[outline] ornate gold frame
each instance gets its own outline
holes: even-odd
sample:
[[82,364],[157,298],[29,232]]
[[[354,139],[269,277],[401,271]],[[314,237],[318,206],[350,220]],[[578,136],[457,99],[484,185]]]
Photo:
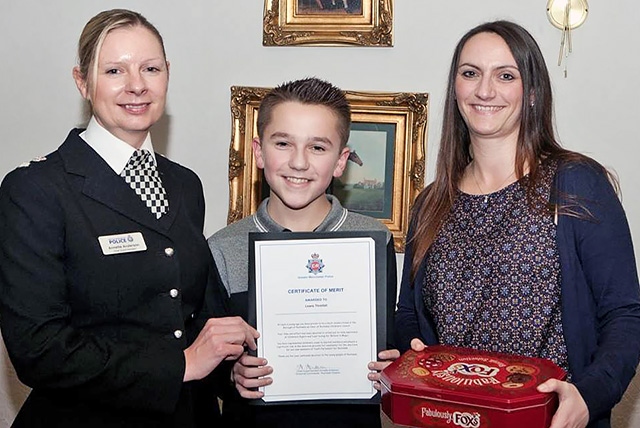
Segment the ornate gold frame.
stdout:
[[[404,245],[409,222],[409,215],[412,204],[424,185],[426,158],[426,145],[428,109],[428,93],[398,93],[345,91],[351,106],[353,122],[395,124],[395,135],[391,214],[389,218],[379,219],[393,232],[396,252],[404,252]],[[261,99],[272,88],[233,86],[231,92],[232,133],[229,154],[229,206],[227,222],[229,224],[255,212],[262,199],[262,175],[255,163],[252,151],[252,140],[257,134],[257,113]]]
[[292,45],[323,46],[347,45],[393,47],[393,0],[361,0],[361,14],[298,13],[297,6],[298,0],[265,0],[265,5],[263,19],[263,46],[288,46]]

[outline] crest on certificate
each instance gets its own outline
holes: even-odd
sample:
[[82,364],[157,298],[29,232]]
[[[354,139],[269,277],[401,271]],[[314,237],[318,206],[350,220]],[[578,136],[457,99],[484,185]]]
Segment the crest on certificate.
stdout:
[[311,259],[308,259],[308,262],[306,266],[308,270],[309,273],[318,274],[318,273],[322,273],[322,270],[325,266],[319,254],[315,253],[314,253],[312,254],[311,255]]

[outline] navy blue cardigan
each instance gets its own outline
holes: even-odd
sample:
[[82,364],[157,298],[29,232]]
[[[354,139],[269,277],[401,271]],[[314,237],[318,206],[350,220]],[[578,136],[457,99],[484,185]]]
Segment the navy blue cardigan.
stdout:
[[[589,163],[571,163],[560,167],[554,180],[558,195],[572,195],[578,197],[584,213],[590,213],[590,218],[580,218],[564,215],[558,216],[557,243],[560,256],[562,283],[562,322],[572,380],[588,406],[590,418],[589,428],[609,428],[611,410],[620,399],[634,375],[640,358],[640,290],[632,241],[625,213],[618,198],[604,173]],[[423,302],[421,291],[424,278],[424,267],[419,270],[414,281],[410,281],[413,227],[408,234],[401,285],[395,323],[396,344],[402,353],[410,348],[410,340],[420,337],[427,345],[438,344],[438,339],[434,322]]]

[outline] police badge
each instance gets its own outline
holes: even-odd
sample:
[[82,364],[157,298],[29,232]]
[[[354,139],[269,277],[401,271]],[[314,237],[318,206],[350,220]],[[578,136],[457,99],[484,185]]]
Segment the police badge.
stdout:
[[311,259],[308,259],[308,262],[306,266],[308,270],[309,273],[313,273],[315,275],[319,274],[317,273],[322,273],[322,270],[325,266],[323,262],[319,255],[320,254],[314,253],[312,254],[311,255]]

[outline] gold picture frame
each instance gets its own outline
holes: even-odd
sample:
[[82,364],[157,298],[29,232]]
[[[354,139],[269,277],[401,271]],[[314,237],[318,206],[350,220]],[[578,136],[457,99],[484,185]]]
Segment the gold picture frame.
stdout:
[[363,46],[388,47],[393,46],[393,0],[265,0],[263,20],[263,46],[288,46],[292,45],[323,46],[350,45]]
[[[343,197],[338,196],[345,207],[351,210],[376,217],[393,233],[396,252],[403,252],[409,221],[409,213],[415,199],[424,186],[429,93],[354,92],[345,91],[352,110],[352,127],[348,145],[353,149],[357,144],[359,153],[372,171],[380,170],[377,179],[362,179],[353,174],[353,184],[346,181],[334,189],[334,195],[341,191]],[[229,151],[229,207],[227,220],[229,224],[255,213],[264,196],[265,185],[261,171],[257,168],[252,151],[252,140],[257,134],[257,114],[261,100],[271,88],[259,87],[231,86],[232,133]],[[360,204],[363,199],[357,199],[365,190],[380,196],[382,203],[374,206],[362,206],[360,210],[348,204]],[[356,164],[355,159],[352,166],[348,166],[343,177],[349,176],[349,167],[360,173],[361,161]],[[377,199],[366,196],[367,201]]]

